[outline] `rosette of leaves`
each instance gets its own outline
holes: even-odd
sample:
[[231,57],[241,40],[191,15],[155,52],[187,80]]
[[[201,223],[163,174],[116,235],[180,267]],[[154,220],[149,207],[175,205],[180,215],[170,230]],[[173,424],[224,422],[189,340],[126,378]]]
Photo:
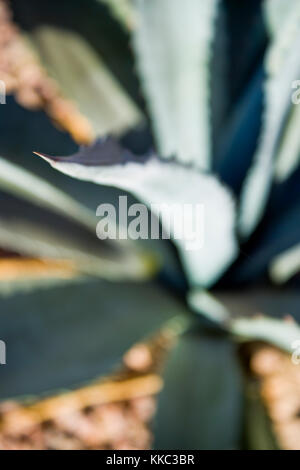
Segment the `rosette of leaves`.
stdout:
[[[156,448],[241,448],[253,445],[268,448],[273,441],[263,436],[268,430],[267,420],[252,419],[245,436],[244,418],[249,415],[249,376],[242,367],[240,343],[267,342],[290,354],[300,333],[297,323],[299,306],[298,283],[300,237],[298,109],[291,100],[292,85],[300,71],[298,51],[300,9],[297,2],[257,1],[242,5],[238,1],[196,0],[75,1],[44,2],[43,8],[34,0],[24,3],[13,0],[12,5],[16,21],[24,31],[38,58],[67,99],[72,100],[93,129],[92,144],[76,149],[66,136],[53,131],[45,118],[39,125],[43,132],[25,144],[36,149],[52,168],[46,167],[44,162],[24,157],[24,147],[16,154],[11,141],[2,145],[7,157],[19,160],[26,167],[50,180],[60,191],[24,172],[3,160],[4,175],[0,180],[3,193],[14,200],[3,223],[2,247],[27,255],[68,260],[76,274],[67,285],[57,278],[55,286],[10,295],[1,301],[3,339],[12,344],[14,367],[1,370],[4,386],[2,397],[50,392],[63,387],[74,387],[110,370],[130,345],[158,329],[175,316],[179,320],[178,341],[165,366],[163,390],[154,429]],[[202,204],[205,209],[204,248],[195,252],[186,250],[183,242],[174,238],[172,243],[101,243],[91,236],[95,221],[85,207],[95,209],[97,203],[114,201],[121,191],[148,206],[155,204]],[[16,199],[36,207],[22,213],[22,226],[16,215]],[[40,239],[42,217],[54,229],[50,240]],[[166,209],[160,215],[161,227],[166,227],[170,216],[177,217]],[[29,231],[30,218],[38,210],[35,229]],[[255,397],[255,417],[264,414]],[[77,244],[73,224],[80,225],[80,239]],[[290,313],[296,321],[285,321],[282,316]],[[65,243],[61,242],[58,219],[61,223]],[[5,202],[2,210],[4,214],[10,204]],[[22,375],[18,362],[22,356]],[[22,113],[12,101],[16,113]]]

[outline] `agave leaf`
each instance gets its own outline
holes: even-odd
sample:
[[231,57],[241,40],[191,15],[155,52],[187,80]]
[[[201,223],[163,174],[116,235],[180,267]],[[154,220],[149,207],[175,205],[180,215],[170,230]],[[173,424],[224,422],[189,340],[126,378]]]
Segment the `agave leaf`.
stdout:
[[279,447],[273,432],[269,416],[268,416],[260,395],[260,387],[258,383],[252,383],[248,377],[245,389],[246,394],[245,417],[245,423],[246,427],[245,432],[246,445],[248,450],[279,450]]
[[0,369],[1,399],[26,395],[36,395],[79,386],[113,370],[119,363],[123,354],[135,343],[154,333],[167,321],[177,315],[185,314],[185,308],[155,285],[127,283],[112,284],[95,280],[88,280],[60,286],[55,286],[10,296],[0,297],[0,324],[1,338],[7,345],[7,366]]
[[74,101],[83,115],[87,117],[93,128],[96,136],[101,136],[110,133],[121,133],[130,128],[134,127],[142,121],[142,115],[97,54],[84,38],[74,32],[48,26],[43,26],[31,33],[31,39],[43,63],[58,83],[64,95]]
[[225,305],[218,301],[218,299],[208,292],[202,289],[193,289],[188,294],[188,303],[191,309],[196,313],[204,315],[213,321],[225,326],[226,322],[230,317],[230,312]]
[[280,139],[282,127],[288,111],[291,105],[291,94],[290,85],[298,74],[300,67],[299,55],[300,35],[299,31],[295,25],[295,17],[285,25],[285,34],[274,38],[274,42],[271,43],[267,56],[265,65],[267,75],[265,87],[266,101],[264,115],[264,120],[259,144],[255,155],[253,164],[244,183],[241,199],[240,215],[239,226],[242,236],[246,237],[250,235],[260,219],[265,207],[268,198],[271,185],[273,179],[275,158],[279,139]]
[[295,348],[295,341],[299,341],[300,337],[300,327],[296,322],[287,320],[281,320],[260,316],[252,318],[236,318],[231,321],[230,329],[231,331],[239,341],[263,341],[275,345],[286,352],[293,353]]
[[272,261],[269,268],[271,277],[273,281],[279,284],[283,284],[289,280],[300,271],[300,244],[297,245],[276,256]]
[[[49,209],[55,213],[75,222],[75,226],[84,227],[81,239],[73,244],[70,234],[76,237],[74,225],[67,228],[72,232],[65,231],[60,235],[46,219],[42,227],[40,220],[44,220],[41,212],[38,220],[31,222],[25,219],[22,205],[14,203],[8,220],[3,221],[3,212],[7,210],[6,202],[2,200],[0,239],[2,247],[32,256],[51,257],[57,258],[74,259],[84,271],[113,279],[114,277],[119,278],[119,269],[122,279],[127,271],[130,277],[143,277],[150,266],[144,257],[133,248],[133,244],[128,241],[115,241],[115,252],[109,261],[109,254],[99,247],[100,242],[96,237],[96,231],[97,219],[93,213],[75,200],[36,176],[10,163],[4,159],[0,159],[1,174],[0,179],[0,188],[42,208]],[[27,218],[34,214],[35,210],[32,206],[27,212]],[[59,222],[54,220],[54,227]]]
[[299,6],[297,0],[292,0],[288,2],[284,0],[266,0],[263,5],[264,7],[266,24],[272,37],[283,34],[283,27],[291,20],[291,16],[295,16],[295,14]]
[[3,26],[6,32],[5,41],[2,41],[0,54],[4,61],[1,68],[4,66],[4,78],[6,85],[6,90],[8,94],[13,93],[16,97],[17,101],[25,107],[36,110],[41,109],[45,109],[52,118],[59,124],[61,128],[66,129],[78,142],[85,143],[90,142],[92,138],[92,132],[90,124],[84,116],[80,113],[75,105],[70,100],[66,100],[61,94],[53,80],[49,78],[43,67],[24,36],[13,22],[7,3],[2,1],[1,16],[3,19]]
[[138,278],[148,277],[154,266],[148,257],[132,248],[133,244],[129,242],[128,249],[123,245],[112,242],[100,241],[96,235],[96,228],[92,231],[85,228],[64,218],[15,198],[0,192],[0,246],[4,249],[32,257],[62,259],[73,261],[79,271],[110,279]]
[[108,8],[100,1],[72,0],[72,5],[69,0],[44,0],[42,9],[39,0],[28,0],[25,4],[21,2],[12,0],[11,3],[15,21],[24,30],[30,34],[34,32],[35,28],[42,26],[50,26],[69,31],[73,31],[85,38],[111,71],[114,77],[117,77],[120,82],[134,100],[140,104],[141,98],[138,87],[138,81],[133,67],[134,63],[133,55],[129,43],[129,34],[112,16]]
[[256,341],[261,341],[269,343],[289,353],[293,352],[295,348],[294,342],[300,339],[299,312],[299,301],[300,299],[298,290],[291,290],[278,291],[278,289],[267,289],[249,289],[238,293],[222,292],[216,293],[216,296],[232,314],[227,324],[227,328],[234,336],[236,340],[241,342]]
[[[51,157],[39,154],[43,158],[57,170],[76,178],[101,184],[118,187],[129,191],[138,199],[151,208],[154,214],[160,216],[164,228],[170,232],[178,249],[187,277],[192,285],[210,285],[218,279],[236,255],[237,247],[234,231],[235,227],[235,215],[234,202],[228,190],[220,184],[214,176],[196,172],[177,163],[161,161],[155,156],[136,157],[128,151],[124,150],[113,139],[107,139],[96,142],[93,146],[83,149],[71,157]],[[190,217],[190,226],[185,219],[185,223],[189,229],[189,233],[176,238],[174,232],[174,227],[182,222],[181,215],[178,206],[182,207],[185,203],[194,208],[198,203],[204,209],[204,219],[201,223],[201,234],[193,232],[193,217]],[[197,237],[195,241],[199,240],[200,244],[196,249],[187,248],[187,238],[193,234]]]
[[264,54],[267,43],[267,35],[263,10],[263,2],[259,0],[242,4],[236,1],[224,0],[224,9],[226,13],[227,35],[223,40],[227,47],[226,59],[228,70],[228,86],[227,91],[231,106],[233,108],[247,86],[261,59]]
[[284,317],[295,318],[296,322],[300,323],[299,307],[300,301],[300,296],[298,290],[290,288],[280,289],[273,287],[256,287],[237,289],[231,291],[215,290],[214,295],[221,304],[230,312],[230,318],[240,318],[241,316],[247,318],[255,318],[259,315],[280,319]]
[[270,265],[275,257],[298,245],[300,237],[300,228],[299,224],[300,204],[297,203],[285,212],[280,212],[274,220],[270,220],[262,226],[262,230],[257,235],[254,246],[246,250],[246,257],[238,263],[234,270],[234,278],[241,282],[258,279],[267,273]]
[[112,13],[120,22],[126,29],[131,30],[136,26],[138,19],[136,10],[133,4],[132,0],[97,0],[103,3],[108,5]]
[[8,192],[16,195],[28,201],[45,208],[50,209],[56,212],[87,226],[89,228],[95,229],[95,218],[91,211],[70,197],[47,182],[16,165],[11,163],[7,160],[0,157],[0,188]]
[[[256,149],[257,141],[261,128],[261,122],[257,117],[261,115],[263,104],[263,96],[262,87],[264,76],[261,66],[259,67],[245,89],[239,100],[235,105],[226,123],[218,137],[217,148],[217,152],[214,163],[214,169],[220,176],[221,180],[233,188],[236,194],[240,194],[244,178],[247,174],[248,169],[251,164],[253,155]],[[243,158],[240,157],[241,145],[243,145]]]
[[164,376],[165,386],[159,398],[158,410],[154,427],[155,449],[239,449],[242,424],[242,387],[240,371],[233,345],[228,340],[217,337],[210,337],[199,333],[182,337],[167,361]]
[[61,259],[73,261],[76,268],[82,273],[98,276],[102,278],[112,280],[135,279],[141,279],[148,276],[144,275],[147,270],[147,262],[141,263],[129,257],[126,260],[126,255],[119,257],[116,255],[108,257],[101,249],[96,250],[77,243],[68,236],[62,236],[53,231],[41,227],[39,224],[35,225],[23,220],[14,220],[11,222],[0,218],[0,246],[5,249],[12,250],[27,256],[34,256],[40,258],[44,258]]
[[210,140],[209,85],[209,66],[211,43],[214,30],[214,21],[218,4],[217,0],[187,0],[184,4],[179,0],[136,0],[135,4],[138,14],[138,25],[133,34],[133,43],[136,54],[138,67],[151,114],[160,155],[166,158],[174,156],[184,163],[191,163],[202,169],[208,169],[210,165],[210,155],[211,151]]
[[[99,57],[99,28],[103,30],[103,23],[108,17],[108,24],[112,22],[114,31],[110,32],[109,26],[105,25],[104,30],[109,32],[109,38],[103,39],[103,31],[100,35],[101,45],[100,50],[104,49],[106,56],[114,56],[112,63],[114,72],[130,89],[135,98],[136,78],[130,70],[132,59],[126,43],[128,39],[125,34],[118,34],[118,24],[110,19],[107,10],[95,2],[83,2],[79,0],[72,2],[72,15],[68,0],[57,2],[46,2],[41,11],[34,0],[29,0],[26,10],[17,2],[13,4],[15,18],[29,31],[26,37],[9,18],[7,22],[7,28],[11,33],[2,47],[6,62],[6,71],[10,82],[9,89],[23,106],[33,109],[44,109],[48,114],[62,129],[66,129],[78,143],[86,144],[92,142],[94,133],[121,132],[126,128],[134,126],[141,118],[141,114],[107,68]],[[91,15],[90,28],[81,27],[83,17],[87,13]],[[42,64],[46,66],[56,81],[51,78]],[[66,21],[61,21],[60,16],[67,16]],[[55,7],[59,8],[60,14],[55,14]],[[111,38],[116,48],[112,50]],[[120,46],[122,39],[126,44]],[[125,56],[120,56],[125,49]],[[100,18],[98,25],[96,18]]]
[[280,183],[290,177],[293,172],[299,166],[300,160],[300,143],[299,134],[300,112],[300,106],[296,105],[292,107],[286,127],[279,150],[276,157],[276,161],[275,174],[276,180]]
[[[96,208],[102,200],[110,200],[114,202],[118,196],[118,192],[114,189],[106,187],[101,191],[91,183],[83,182],[75,180],[55,171],[49,166],[44,164],[43,160],[36,158],[32,158],[32,151],[36,149],[43,148],[51,154],[61,152],[64,154],[75,152],[78,147],[71,139],[69,135],[60,131],[54,127],[51,121],[44,112],[32,112],[19,106],[15,101],[13,97],[8,97],[8,102],[7,106],[0,106],[0,124],[1,132],[0,153],[6,160],[20,168],[26,170],[40,179],[66,194],[81,205],[90,209],[89,214],[95,215]],[[81,214],[80,219],[85,218]],[[17,132],[18,139],[15,138]],[[34,197],[38,198],[38,194]]]

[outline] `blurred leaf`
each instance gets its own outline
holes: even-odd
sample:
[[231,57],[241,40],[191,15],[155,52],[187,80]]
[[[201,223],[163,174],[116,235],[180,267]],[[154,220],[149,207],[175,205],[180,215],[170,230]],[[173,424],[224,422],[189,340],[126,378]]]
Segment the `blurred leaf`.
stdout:
[[90,229],[94,229],[95,225],[95,217],[93,213],[70,197],[47,182],[39,178],[33,174],[19,167],[0,157],[0,187],[8,192],[16,195],[30,202],[45,208],[50,209],[57,213],[62,214],[68,218],[72,219],[81,224],[86,226]]
[[5,40],[1,42],[0,46],[1,66],[1,76],[5,83],[7,94],[13,94],[21,105],[27,108],[34,110],[44,109],[61,128],[66,130],[72,135],[74,139],[80,143],[87,143],[91,141],[92,137],[92,129],[86,118],[78,111],[76,105],[63,97],[55,82],[50,79],[30,45],[21,32],[13,22],[11,14],[7,4],[2,2],[0,15],[1,26],[5,34]]
[[216,12],[218,2],[214,0],[187,0],[184,5],[180,0],[137,0],[135,3],[138,14],[138,25],[134,32],[133,42],[136,53],[138,67],[147,99],[159,148],[159,154],[166,158],[174,156],[184,163],[191,163],[202,169],[210,169],[210,151],[209,80],[209,66],[211,43],[213,35]]
[[281,35],[283,36],[286,35],[286,25],[288,29],[290,24],[291,25],[293,20],[295,20],[299,9],[299,4],[297,0],[290,0],[288,3],[284,0],[265,0],[264,3],[265,18],[267,26],[269,27],[269,32],[272,38]]
[[278,211],[277,217],[273,216],[265,221],[253,240],[249,247],[243,249],[244,257],[240,259],[233,271],[233,278],[240,282],[246,282],[258,280],[262,278],[268,274],[269,267],[275,257],[299,244],[300,234],[299,218],[300,214],[300,203],[296,201],[296,204],[289,209],[285,208],[285,212]]
[[[214,169],[224,183],[231,187],[237,196],[239,196],[242,188],[244,179],[252,162],[253,155],[256,149],[258,139],[261,128],[261,119],[257,117],[262,115],[263,103],[263,93],[264,75],[262,67],[258,67],[254,75],[249,82],[229,115],[226,122],[222,127],[216,138],[216,142],[217,150],[214,159]],[[241,158],[241,145],[243,145],[243,158]]]
[[30,36],[37,51],[43,63],[58,83],[65,96],[71,99],[76,103],[83,115],[87,117],[93,128],[96,136],[100,136],[109,133],[120,133],[137,125],[142,119],[142,115],[103,62],[86,40],[77,33],[48,26],[44,26],[35,30]]
[[[116,203],[120,191],[110,188],[100,188],[91,183],[75,180],[55,171],[48,165],[40,159],[36,158],[31,151],[42,148],[50,154],[55,154],[61,152],[64,154],[71,154],[75,152],[78,147],[71,139],[69,135],[56,129],[48,117],[44,112],[32,112],[18,105],[15,101],[13,97],[8,97],[6,106],[0,106],[0,128],[1,134],[0,149],[0,153],[5,159],[31,173],[54,186],[82,205],[88,207],[94,214],[99,203],[108,200],[114,204]],[[17,133],[18,139],[15,138]]]
[[[264,211],[268,198],[273,177],[276,152],[282,136],[282,128],[291,105],[291,88],[286,84],[291,84],[297,75],[299,70],[300,64],[298,51],[300,43],[300,34],[297,29],[293,28],[288,35],[276,37],[270,46],[267,54],[265,64],[267,76],[265,87],[265,101],[266,101],[261,134],[260,141],[255,155],[253,164],[249,171],[245,181],[241,198],[241,202],[239,226],[242,236],[246,237],[250,235],[260,220]],[[285,27],[289,31],[289,24]]]
[[[154,265],[150,269],[150,258],[147,262],[130,241],[119,241],[115,240],[106,245],[106,251],[96,236],[97,219],[93,213],[67,195],[36,176],[0,158],[0,188],[42,208],[48,209],[75,222],[75,226],[82,226],[80,240],[76,239],[76,230],[71,223],[68,227],[69,231],[63,230],[63,233],[57,233],[57,225],[58,221],[54,219],[56,228],[51,227],[51,219],[48,212],[48,220],[44,217],[44,226],[37,217],[33,222],[28,219],[36,212],[34,206],[23,206],[15,201],[12,202],[11,211],[8,210],[7,202],[3,200],[0,214],[1,225],[0,230],[0,242],[4,248],[15,250],[30,256],[36,256],[72,259],[81,265],[82,271],[104,276],[112,280],[115,276],[119,279],[124,277],[126,272],[136,279],[145,275],[148,270],[152,271]],[[108,245],[111,245],[112,251],[109,256]],[[8,220],[4,221],[4,211]],[[24,212],[27,208],[26,217]],[[38,217],[42,217],[41,212]]]
[[225,326],[226,322],[230,317],[230,313],[224,304],[223,304],[215,297],[209,292],[202,289],[193,289],[188,294],[188,303],[191,309],[195,312],[199,314],[204,315],[208,318],[215,322]]
[[239,318],[232,320],[230,330],[239,340],[252,341],[263,341],[275,345],[281,349],[290,353],[291,353],[295,350],[293,345],[295,341],[299,341],[300,335],[300,328],[296,322],[292,321],[275,319],[261,316],[258,316],[253,318]]
[[280,284],[287,282],[289,280],[296,274],[300,271],[300,244],[295,245],[297,246],[291,248],[285,252],[281,254],[276,256],[272,261],[269,268],[271,277],[274,282]]
[[268,41],[268,35],[266,29],[264,13],[264,0],[254,0],[242,3],[238,0],[224,0],[223,4],[226,16],[226,36],[223,41],[227,47],[225,60],[227,65],[228,73],[228,86],[227,91],[230,104],[230,110],[233,111],[237,102],[248,87],[252,78],[260,67],[261,63]]
[[230,313],[232,318],[248,317],[251,318],[260,315],[281,319],[286,316],[294,318],[300,325],[300,312],[299,308],[300,302],[300,294],[298,290],[291,288],[279,289],[272,286],[268,286],[263,285],[261,286],[248,287],[231,290],[215,290],[214,295],[224,306]]
[[282,139],[279,150],[276,156],[276,161],[275,174],[277,181],[281,183],[281,182],[290,177],[291,173],[296,170],[300,163],[300,142],[299,135],[300,113],[300,106],[294,105],[291,110],[287,122]]
[[109,6],[111,10],[113,15],[124,25],[124,27],[130,30],[136,26],[138,20],[137,13],[133,4],[132,0],[97,0]]
[[117,366],[123,354],[135,343],[158,330],[162,324],[174,316],[186,313],[184,306],[177,302],[154,284],[140,284],[128,283],[112,284],[95,280],[76,282],[64,286],[41,289],[31,292],[0,298],[0,324],[1,338],[7,345],[7,365],[0,368],[1,399],[26,395],[36,395],[77,386],[94,379],[101,375],[111,373],[113,368]]
[[246,445],[248,450],[278,450],[278,445],[272,430],[270,421],[263,403],[262,402],[259,392],[259,384],[255,383],[251,383],[249,378],[246,385],[246,395],[245,418],[246,429],[245,430]]
[[11,0],[10,3],[12,7],[15,22],[24,30],[30,34],[36,29],[44,26],[48,26],[74,32],[78,34],[88,42],[97,54],[104,62],[111,72],[135,101],[141,104],[142,102],[138,87],[138,81],[134,69],[134,62],[132,53],[129,42],[129,34],[121,24],[113,18],[107,6],[100,1],[92,0],[43,0],[43,4],[41,8],[40,0],[27,0],[26,3],[18,0]]
[[61,259],[73,261],[79,271],[99,276],[108,279],[140,279],[153,275],[154,263],[146,256],[133,248],[133,244],[125,240],[126,246],[117,243],[99,240],[96,235],[96,230],[87,230],[83,225],[72,222],[67,219],[8,195],[0,192],[0,246],[5,249],[35,257]]
[[[154,214],[160,217],[166,233],[171,233],[172,239],[177,247],[187,276],[192,285],[211,285],[217,280],[232,261],[236,255],[237,249],[235,234],[235,211],[234,202],[229,191],[212,175],[202,174],[173,161],[168,163],[160,160],[155,156],[136,157],[128,151],[121,148],[118,143],[111,139],[97,140],[93,146],[83,149],[71,157],[51,157],[39,154],[43,158],[57,170],[76,178],[101,184],[119,187],[128,191],[153,210]],[[204,208],[204,220],[200,222],[201,235],[198,226],[196,235],[192,216],[189,223],[185,217],[184,235],[176,238],[175,229],[176,225],[182,227],[182,215],[178,206],[182,207],[182,203],[191,205],[194,211],[197,204]],[[188,246],[188,237],[192,236],[192,243],[200,242],[200,246]],[[172,226],[172,220],[177,222]]]
[[234,348],[228,340],[217,337],[208,337],[203,334],[195,334],[182,337],[169,358],[164,374],[165,386],[159,398],[159,405],[154,429],[155,433],[155,449],[239,449],[242,423],[242,390],[241,375]]

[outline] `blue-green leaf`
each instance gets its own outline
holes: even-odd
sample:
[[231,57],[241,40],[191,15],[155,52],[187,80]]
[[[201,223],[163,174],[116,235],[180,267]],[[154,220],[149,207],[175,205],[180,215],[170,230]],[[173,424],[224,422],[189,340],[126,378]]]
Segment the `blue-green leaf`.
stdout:
[[150,284],[120,283],[110,283],[97,280],[89,280],[61,286],[56,286],[4,297],[0,296],[0,335],[7,347],[7,365],[0,368],[1,399],[26,395],[37,395],[61,389],[72,388],[95,379],[100,375],[110,373],[119,363],[122,356],[132,344],[141,340],[161,327],[164,322],[176,316],[187,313],[182,305],[170,297],[158,287]]
[[217,337],[209,337],[200,333],[196,334],[190,334],[182,337],[167,361],[164,375],[165,385],[159,399],[159,405],[154,428],[155,436],[155,449],[237,449],[240,445],[240,438],[242,427],[242,388],[241,373],[234,347],[228,340]]
[[174,156],[184,163],[191,163],[201,169],[208,169],[211,165],[210,122],[209,99],[211,42],[214,34],[214,26],[218,0],[188,0],[183,4],[181,0],[136,0],[135,4],[138,15],[138,25],[134,32],[133,43],[136,54],[138,67],[149,106],[160,155],[166,158]]
[[[39,154],[56,169],[75,178],[94,182],[101,185],[108,185],[117,187],[127,190],[152,209],[153,213],[159,216],[166,231],[170,231],[173,240],[177,247],[190,284],[195,286],[202,285],[207,286],[213,284],[231,263],[237,254],[237,244],[235,234],[235,206],[234,201],[228,189],[219,182],[215,176],[198,172],[174,161],[170,162],[161,161],[155,156],[138,157],[123,149],[112,139],[99,140],[94,146],[82,149],[76,154],[69,157],[51,157]],[[192,249],[188,248],[187,243],[188,237],[192,235],[194,230],[193,221],[196,217],[194,212],[185,226],[189,226],[189,233],[185,233],[180,237],[176,237],[174,227],[182,222],[181,214],[179,208],[184,209],[184,205],[190,205],[194,211],[198,204],[203,208],[203,220],[200,224],[200,231],[194,232],[195,240],[200,245]],[[170,224],[170,220],[175,222]]]

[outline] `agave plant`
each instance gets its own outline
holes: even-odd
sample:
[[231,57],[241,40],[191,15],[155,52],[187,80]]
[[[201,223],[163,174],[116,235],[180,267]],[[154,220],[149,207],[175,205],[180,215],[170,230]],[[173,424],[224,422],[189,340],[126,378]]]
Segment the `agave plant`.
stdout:
[[[24,112],[10,97],[0,123],[8,138],[0,145],[5,158],[0,160],[1,209],[0,246],[20,263],[40,259],[44,264],[35,271],[30,263],[25,275],[2,281],[0,337],[5,340],[9,351],[7,367],[1,369],[1,398],[54,394],[61,388],[75,388],[113,370],[127,348],[167,326],[178,337],[165,365],[154,431],[156,449],[272,447],[271,441],[261,438],[265,425],[258,418],[245,427],[245,416],[262,416],[258,396],[249,405],[249,379],[240,359],[246,357],[240,344],[269,343],[290,354],[300,333],[297,322],[283,320],[287,312],[297,320],[299,297],[296,291],[299,266],[299,142],[297,134],[298,108],[292,101],[292,85],[300,71],[299,47],[298,2],[257,1],[241,6],[239,2],[210,0],[120,0],[43,2],[42,9],[38,1],[19,2],[15,0],[10,4],[20,30],[9,33],[0,48],[13,58],[20,47],[22,52],[13,67],[3,60],[3,75],[21,106],[41,108],[61,127],[82,147],[78,148],[66,134],[54,129],[43,113]],[[164,202],[165,209],[159,215],[162,228],[167,228],[170,216],[177,218],[174,204],[201,204],[205,209],[203,249],[187,251],[183,240],[161,241],[97,240],[95,209],[102,202],[115,202],[121,193],[150,207]],[[11,136],[21,121],[18,147]],[[8,29],[7,9],[2,1],[3,21]],[[26,54],[27,59],[18,68],[18,60]],[[34,149],[42,160],[29,156]]]

